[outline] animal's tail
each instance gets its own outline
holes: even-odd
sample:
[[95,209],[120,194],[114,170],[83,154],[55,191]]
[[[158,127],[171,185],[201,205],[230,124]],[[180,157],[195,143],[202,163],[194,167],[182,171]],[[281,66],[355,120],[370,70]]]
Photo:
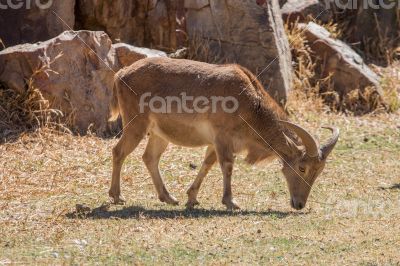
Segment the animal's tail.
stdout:
[[119,80],[116,76],[114,79],[114,83],[112,91],[112,96],[109,109],[110,109],[110,117],[108,121],[114,121],[118,119],[120,112],[117,93],[118,93],[118,88]]

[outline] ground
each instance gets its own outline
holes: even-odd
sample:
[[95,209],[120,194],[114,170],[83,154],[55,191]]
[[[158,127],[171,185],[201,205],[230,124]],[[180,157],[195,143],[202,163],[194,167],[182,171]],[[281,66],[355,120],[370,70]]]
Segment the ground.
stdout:
[[141,160],[145,140],[124,164],[122,190],[127,202],[124,206],[108,206],[108,191],[111,172],[111,149],[118,139],[103,139],[92,136],[81,137],[51,133],[45,130],[38,133],[26,133],[15,141],[0,145],[0,264],[96,264],[218,264],[320,264],[400,265],[400,114],[385,114],[356,117],[318,112],[298,111],[291,117],[324,140],[330,135],[326,130],[318,129],[319,125],[333,124],[341,128],[341,138],[324,171],[314,186],[306,208],[300,212],[290,208],[288,191],[277,161],[269,165],[249,166],[244,163],[243,156],[238,156],[234,171],[233,191],[243,211],[227,212],[221,203],[222,177],[218,167],[213,168],[199,194],[200,207],[192,211],[185,210],[186,190],[198,171],[205,149],[187,149],[171,145],[160,164],[170,192],[180,200],[180,205],[175,207],[166,206],[158,201],[150,178]]

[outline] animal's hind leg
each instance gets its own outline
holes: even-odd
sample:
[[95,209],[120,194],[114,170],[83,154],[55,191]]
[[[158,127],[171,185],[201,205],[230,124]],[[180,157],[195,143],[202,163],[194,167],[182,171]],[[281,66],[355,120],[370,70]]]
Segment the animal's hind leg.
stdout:
[[120,174],[123,163],[126,158],[137,146],[143,138],[146,133],[147,124],[144,122],[135,121],[135,126],[129,125],[125,128],[122,136],[116,146],[112,149],[113,155],[113,165],[112,176],[111,187],[109,191],[109,195],[112,199],[114,204],[124,203],[124,199],[121,197],[120,182]]
[[234,158],[232,150],[232,144],[224,142],[224,138],[220,138],[220,140],[216,142],[215,147],[217,155],[218,160],[220,164],[223,175],[223,194],[222,203],[226,206],[228,210],[241,209],[233,199],[231,184],[231,179],[233,168]]
[[178,201],[174,197],[170,195],[166,188],[160,173],[159,168],[159,163],[161,156],[164,152],[168,146],[168,142],[160,137],[153,134],[151,134],[144,154],[142,158],[150,174],[154,184],[160,201],[169,204],[174,205],[178,205]]
[[187,192],[188,196],[188,200],[186,204],[187,209],[188,208],[192,208],[200,203],[197,200],[197,198],[198,192],[203,181],[205,177],[208,173],[217,160],[217,156],[215,152],[215,149],[211,146],[210,145],[207,149],[204,161],[203,162],[200,170],[196,178],[192,184],[191,185]]

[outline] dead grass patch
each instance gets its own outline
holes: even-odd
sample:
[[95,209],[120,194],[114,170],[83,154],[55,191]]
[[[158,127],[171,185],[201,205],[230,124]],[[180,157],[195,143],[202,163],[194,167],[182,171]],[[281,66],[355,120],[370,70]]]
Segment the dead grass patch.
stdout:
[[390,66],[385,68],[383,67],[374,66],[374,71],[378,73],[381,77],[381,85],[383,89],[385,102],[386,102],[389,112],[395,112],[400,109],[400,61],[396,61]]
[[65,132],[72,133],[69,128],[73,128],[72,115],[64,116],[63,112],[56,108],[52,107],[49,100],[44,97],[39,88],[35,87],[34,80],[35,76],[48,71],[52,71],[50,66],[61,54],[52,61],[47,63],[43,63],[33,74],[30,79],[25,81],[25,88],[21,92],[7,87],[4,83],[0,83],[0,142],[5,141],[9,138],[15,138],[20,134],[27,131],[35,131],[41,128]]
[[[322,77],[320,73],[325,73],[324,68],[326,64],[313,54],[305,35],[304,31],[297,26],[298,22],[290,25],[286,24],[286,30],[291,48],[293,60],[295,61],[294,68],[295,75],[293,88],[295,97],[299,98],[297,102],[305,102],[314,106],[316,111],[326,110],[324,104],[328,106],[332,110],[338,112],[342,112],[354,115],[361,115],[373,112],[374,113],[382,111],[395,112],[399,106],[396,101],[398,92],[387,86],[382,86],[385,96],[383,99],[374,87],[370,87],[362,89],[356,88],[352,88],[348,94],[339,94],[335,89],[331,76]],[[343,33],[339,25],[332,22],[322,25],[331,33],[333,37],[341,37]]]
[[63,115],[61,111],[51,108],[50,107],[49,101],[44,98],[39,89],[34,87],[29,83],[26,90],[21,93],[6,87],[4,84],[0,84],[0,136],[2,141],[6,139],[27,131],[33,131],[45,127],[53,129],[60,129],[67,130],[60,122]]
[[[221,61],[221,56],[212,52],[211,51],[212,47],[210,46],[214,45],[218,45],[217,44],[217,42],[211,40],[201,36],[201,34],[196,34],[198,35],[195,35],[189,39],[187,41],[188,52],[187,59],[193,60],[210,63],[225,63],[227,62]],[[221,48],[221,44],[218,44],[220,46]],[[214,49],[215,51],[215,46]]]
[[159,202],[149,175],[141,159],[145,145],[144,140],[124,164],[122,174],[122,191],[127,201],[126,206],[107,206],[107,195],[111,173],[111,148],[117,143],[115,139],[101,139],[91,136],[84,137],[53,133],[47,130],[22,135],[16,142],[0,144],[0,262],[6,264],[162,264],[178,265],[199,264],[213,265],[230,264],[382,264],[395,265],[400,262],[398,251],[399,233],[399,185],[400,168],[398,156],[400,150],[399,115],[386,114],[351,117],[330,113],[317,113],[298,107],[295,119],[325,140],[330,133],[319,129],[320,125],[334,124],[342,130],[341,138],[324,171],[312,190],[307,207],[304,211],[296,212],[290,209],[288,192],[278,163],[256,167],[248,166],[240,155],[236,160],[233,181],[234,194],[244,210],[240,212],[227,212],[220,203],[222,194],[222,179],[220,170],[216,165],[207,177],[199,194],[200,208],[192,211],[185,210],[186,190],[198,171],[192,165],[200,165],[205,149],[189,149],[170,145],[160,164],[168,188],[181,202],[181,206],[171,207]]
[[[328,91],[332,85],[330,77],[324,78],[326,79],[319,78],[318,73],[322,73],[317,69],[320,62],[319,62],[313,54],[305,35],[304,30],[300,29],[297,22],[290,25],[286,24],[285,27],[292,54],[292,57],[294,61],[294,71],[293,92],[290,98],[292,103],[302,102],[306,101],[308,106],[309,103],[315,111],[327,110],[324,105],[325,101],[321,94],[322,91]],[[338,99],[329,99],[333,102]],[[296,97],[298,101],[295,101]]]

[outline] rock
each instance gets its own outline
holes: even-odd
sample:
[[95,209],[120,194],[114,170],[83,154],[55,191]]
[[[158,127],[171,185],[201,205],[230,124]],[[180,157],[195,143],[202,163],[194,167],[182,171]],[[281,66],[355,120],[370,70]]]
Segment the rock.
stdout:
[[[358,14],[356,21],[356,29],[354,37],[355,40],[361,40],[366,37],[372,38],[376,38],[380,34],[385,34],[385,37],[391,37],[395,39],[399,37],[398,27],[393,25],[398,25],[399,21],[398,7],[396,7],[396,3],[394,1],[384,0],[380,0],[387,4],[385,5],[394,4],[392,8],[383,8],[375,9],[371,8],[367,9],[362,9],[359,5],[359,10],[362,10]],[[379,18],[378,27],[375,17]]]
[[74,28],[75,20],[74,10],[75,6],[75,0],[70,0],[56,1],[9,1],[6,3],[14,3],[20,8],[13,8],[8,4],[2,4],[7,1],[2,1],[0,9],[0,36],[6,47],[12,46],[17,44],[44,41],[57,36],[65,30],[69,30]]
[[165,50],[176,50],[176,38],[175,34],[176,24],[176,1],[172,0],[156,0],[144,1],[140,0],[124,1],[94,0],[77,0],[77,10],[76,14],[77,18],[76,29],[99,30],[105,31],[111,38],[115,42],[121,42],[133,44],[139,46],[153,47]]
[[251,1],[229,0],[224,1],[210,0],[185,0],[186,14],[186,28],[191,42],[196,42],[206,48],[202,53],[197,55],[199,60],[221,63],[238,63],[248,68],[256,74],[260,74],[259,78],[269,93],[280,101],[285,101],[291,85],[292,76],[291,67],[291,56],[282,21],[278,0],[258,1]]
[[191,0],[189,1],[187,0],[184,2],[185,8],[190,9],[200,10],[201,9],[205,7],[210,5],[210,4],[209,0]]
[[321,74],[322,78],[326,77],[332,73],[332,79],[336,90],[342,95],[344,95],[355,89],[363,89],[372,86],[376,88],[377,92],[381,93],[379,82],[379,77],[368,67],[360,56],[349,46],[340,40],[336,40],[330,37],[331,34],[324,28],[312,22],[305,24],[299,24],[299,27],[305,31],[306,37],[310,44],[311,49],[320,60],[325,63],[325,68]]
[[187,48],[182,48],[180,49],[179,49],[173,53],[169,54],[168,57],[175,59],[185,59],[189,56],[188,55],[189,52]]
[[288,0],[286,4],[281,8],[283,20],[286,22],[293,23],[297,21],[302,22],[306,22],[308,17],[327,23],[333,19],[333,15],[329,6],[326,5],[325,1],[317,0],[305,0],[301,1],[297,0]]
[[177,46],[176,35],[176,30],[177,4],[176,0],[154,0],[150,1],[155,5],[149,8],[147,12],[146,28],[145,29],[149,31],[149,38],[148,43],[145,44],[146,47],[153,47],[157,49],[172,51],[176,50]]
[[168,56],[164,52],[152,49],[137,47],[133,46],[123,43],[116,43],[118,44],[113,44],[112,46],[115,50],[118,61],[118,68],[122,68],[126,66],[128,66],[137,61],[144,58],[151,57],[164,57]]
[[109,104],[114,75],[119,69],[145,57],[166,56],[165,53],[144,48],[139,48],[124,44],[112,44],[111,39],[103,32],[81,31],[66,31],[57,37],[42,43],[20,45],[8,48],[0,52],[0,81],[5,83],[9,87],[21,92],[27,89],[26,80],[31,80],[31,84],[40,90],[45,98],[49,100],[52,107],[59,109],[73,118],[72,124],[81,133],[86,133],[88,128],[94,129],[99,134],[106,134],[109,129],[108,119],[109,113]]
[[335,7],[341,15],[340,20],[345,21],[349,25],[346,30],[346,38],[349,43],[356,43],[358,49],[366,52],[365,55],[369,59],[373,59],[378,64],[383,65],[387,65],[387,58],[393,56],[389,53],[400,46],[400,33],[399,29],[400,21],[399,11],[400,7],[400,2],[391,0],[369,1],[359,0],[355,0],[348,3],[335,1]]
[[[256,3],[261,6],[265,4],[267,1],[268,0],[256,0]],[[281,8],[287,1],[288,0],[279,0],[279,4]]]

